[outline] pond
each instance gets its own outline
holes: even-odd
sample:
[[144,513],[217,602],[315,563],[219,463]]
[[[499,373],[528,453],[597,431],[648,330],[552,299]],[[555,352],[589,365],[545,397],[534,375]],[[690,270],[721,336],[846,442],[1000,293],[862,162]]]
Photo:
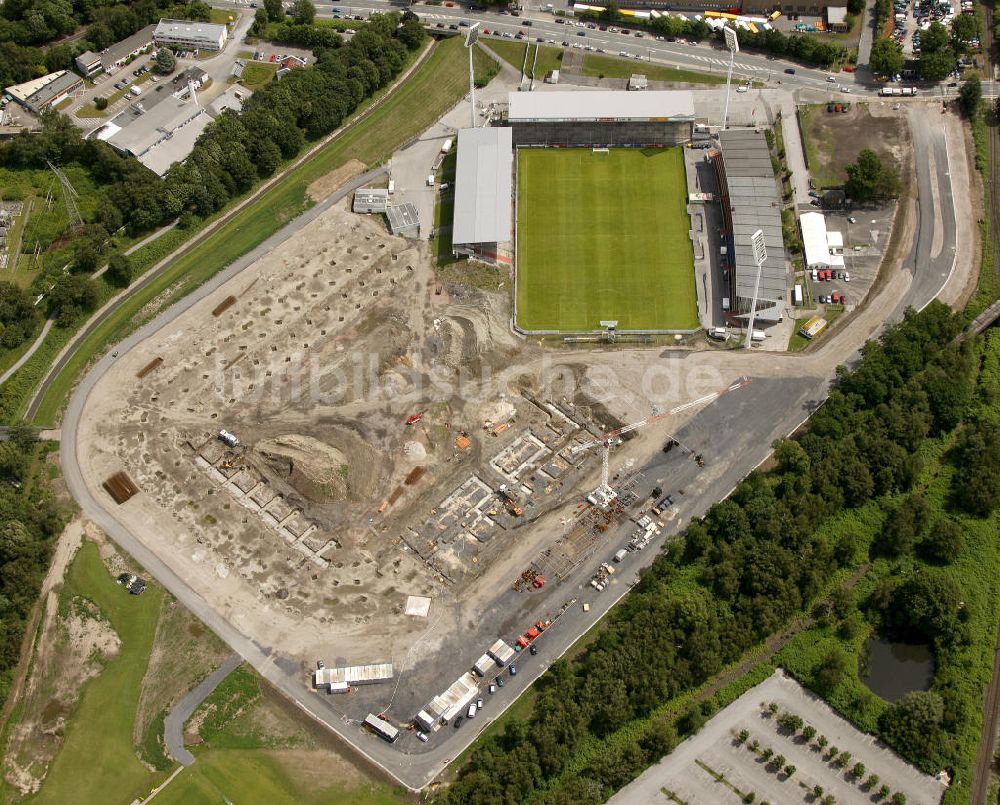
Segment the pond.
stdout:
[[872,637],[865,644],[859,665],[859,673],[862,681],[875,693],[889,702],[894,702],[908,692],[919,690],[924,691],[930,689],[934,673],[934,659],[929,645],[894,643],[878,637]]

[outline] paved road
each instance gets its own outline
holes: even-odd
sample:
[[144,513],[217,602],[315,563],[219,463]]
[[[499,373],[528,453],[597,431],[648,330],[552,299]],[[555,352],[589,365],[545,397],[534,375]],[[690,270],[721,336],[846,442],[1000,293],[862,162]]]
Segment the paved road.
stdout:
[[195,757],[185,748],[183,740],[183,726],[202,702],[219,686],[223,680],[243,662],[243,658],[237,653],[232,653],[223,664],[192,690],[176,705],[166,717],[164,723],[164,737],[167,750],[170,755],[184,766],[188,766],[195,762]]

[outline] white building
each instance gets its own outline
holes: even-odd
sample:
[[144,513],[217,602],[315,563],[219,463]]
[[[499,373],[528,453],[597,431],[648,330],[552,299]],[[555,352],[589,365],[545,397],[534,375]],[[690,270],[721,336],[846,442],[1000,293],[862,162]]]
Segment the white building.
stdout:
[[67,98],[73,92],[83,87],[83,79],[76,75],[65,70],[60,70],[21,84],[7,87],[5,91],[18,103],[31,112],[39,114],[57,105]]
[[800,227],[802,235],[805,259],[807,269],[843,269],[845,264],[843,254],[843,234],[835,231],[831,232],[827,230],[825,216],[819,212],[809,212],[800,215]]
[[217,24],[183,20],[161,19],[153,34],[153,39],[156,44],[162,46],[175,46],[195,50],[222,51],[228,39],[228,30],[226,26]]

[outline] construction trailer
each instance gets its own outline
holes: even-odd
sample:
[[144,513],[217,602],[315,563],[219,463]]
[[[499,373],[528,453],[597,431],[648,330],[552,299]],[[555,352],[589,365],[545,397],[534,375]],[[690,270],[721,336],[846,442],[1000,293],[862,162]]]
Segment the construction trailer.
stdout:
[[357,666],[345,666],[319,669],[314,672],[314,688],[327,687],[330,693],[339,693],[348,692],[351,686],[382,683],[391,680],[394,675],[392,663],[375,663]]
[[490,646],[487,653],[491,657],[502,667],[512,660],[516,653],[512,647],[507,644],[504,640],[500,639]]
[[399,737],[399,730],[389,722],[373,714],[368,714],[364,720],[364,725],[380,737],[390,743],[394,742]]
[[495,660],[488,654],[484,654],[477,659],[473,666],[473,670],[481,677],[485,677],[488,672],[495,668]]

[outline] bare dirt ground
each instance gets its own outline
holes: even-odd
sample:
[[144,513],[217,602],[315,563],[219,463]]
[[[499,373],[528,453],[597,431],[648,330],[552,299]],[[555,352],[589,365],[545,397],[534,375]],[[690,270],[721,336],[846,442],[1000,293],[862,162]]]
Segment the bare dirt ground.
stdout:
[[851,106],[847,113],[826,112],[826,105],[811,107],[805,123],[805,135],[816,145],[810,160],[816,157],[818,164],[810,162],[809,169],[818,186],[830,186],[844,181],[844,167],[854,162],[863,148],[873,149],[885,163],[893,166],[903,175],[907,170],[906,160],[910,152],[910,139],[905,117],[887,105],[849,102]]
[[333,171],[313,181],[307,188],[307,193],[310,198],[317,203],[323,200],[339,187],[354,177],[364,172],[366,168],[365,164],[356,159],[352,159]]
[[65,615],[59,613],[59,595],[66,570],[80,544],[85,529],[89,535],[94,528],[75,519],[67,527],[57,544],[51,567],[43,586],[45,612],[35,649],[34,660],[21,697],[21,714],[11,733],[4,755],[4,778],[24,795],[38,790],[60,745],[67,715],[72,709],[86,681],[99,673],[105,661],[116,656],[120,648],[118,635],[92,602],[79,598],[70,600]]

